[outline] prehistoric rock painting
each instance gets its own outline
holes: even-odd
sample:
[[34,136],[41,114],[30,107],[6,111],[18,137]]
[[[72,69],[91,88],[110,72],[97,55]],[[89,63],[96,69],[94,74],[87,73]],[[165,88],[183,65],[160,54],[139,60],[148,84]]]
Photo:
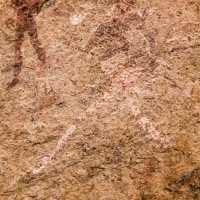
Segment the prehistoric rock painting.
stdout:
[[38,58],[44,65],[45,61],[45,52],[44,48],[41,47],[41,43],[38,38],[37,33],[36,21],[34,19],[33,15],[38,12],[40,7],[39,4],[39,0],[29,1],[31,0],[25,1],[27,0],[12,0],[12,5],[13,3],[16,7],[17,13],[16,27],[15,38],[15,58],[13,68],[14,78],[12,82],[8,85],[8,89],[12,88],[13,87],[19,82],[18,77],[21,71],[22,67],[22,54],[21,49],[24,38],[25,31],[26,32],[27,32],[30,38],[30,41],[32,45],[36,51]]
[[[155,148],[159,151],[167,143],[167,139],[156,129],[151,121],[140,111],[141,103],[138,97],[142,91],[137,84],[142,74],[142,68],[136,65],[133,58],[144,57],[148,57],[153,60],[153,56],[151,57],[151,44],[141,32],[141,25],[146,16],[151,13],[151,9],[142,13],[134,9],[133,3],[124,2],[115,4],[116,10],[120,16],[112,19],[110,23],[99,25],[93,36],[90,39],[85,50],[87,54],[95,47],[99,49],[94,52],[101,52],[98,56],[101,68],[104,74],[110,76],[111,80],[111,84],[107,91],[86,109],[85,112],[76,117],[73,125],[72,123],[59,140],[56,146],[50,154],[46,158],[44,162],[40,163],[40,166],[33,170],[33,174],[36,174],[42,171],[47,165],[51,163],[56,154],[62,149],[70,135],[74,133],[89,114],[96,112],[100,108],[107,105],[111,101],[115,101],[115,99],[119,93],[124,92],[125,98],[121,106],[123,107],[128,106],[137,123],[140,125],[143,130],[148,132],[150,136],[155,142]],[[135,56],[130,56],[129,49],[131,45],[126,39],[124,32],[130,28],[127,18],[122,15],[126,12],[130,12],[129,19],[134,18],[141,24],[138,27],[138,32],[146,42],[145,52],[141,55],[140,53]]]
[[[156,60],[152,52],[154,47],[154,38],[143,30],[144,29],[144,21],[148,15],[151,15],[155,8],[153,7],[143,11],[142,13],[135,8],[133,3],[125,1],[115,4],[116,13],[120,16],[112,18],[109,23],[101,24],[99,26],[89,40],[85,50],[87,54],[95,48],[95,52],[101,52],[97,55],[101,69],[104,74],[110,76],[111,83],[107,90],[82,113],[80,113],[58,141],[55,147],[45,158],[45,160],[41,161],[37,167],[32,170],[33,175],[41,172],[45,167],[53,162],[53,159],[60,150],[64,147],[69,136],[73,134],[77,130],[90,114],[98,112],[100,108],[107,105],[111,102],[114,102],[117,96],[121,93],[123,93],[124,98],[120,105],[122,108],[127,107],[129,108],[131,114],[143,130],[148,133],[150,138],[156,142],[154,147],[156,151],[161,152],[166,149],[170,148],[169,139],[159,131],[150,119],[141,112],[142,103],[139,97],[144,91],[138,84],[139,83],[143,73],[143,68],[134,61],[138,58],[148,59],[149,63],[149,72],[154,75],[155,66],[165,66],[170,67],[170,64],[163,60],[162,58]],[[140,51],[136,51],[134,55],[130,51],[132,45],[127,39],[126,33],[130,28],[129,21],[132,20],[136,23],[135,30],[145,43],[144,48]],[[148,181],[151,176],[152,166],[153,168],[157,166],[157,160],[153,158],[145,164],[146,168],[144,168],[146,174],[143,181]],[[186,96],[185,91],[174,81],[170,79],[169,81],[178,89],[183,98]],[[128,15],[124,15],[124,13],[128,13]],[[107,117],[105,115],[101,118]]]
[[[194,13],[184,8],[188,2],[181,0],[175,1],[136,1],[135,5],[132,0],[76,1],[60,1],[44,15],[48,30],[41,35],[49,46],[50,59],[46,58],[46,63],[51,60],[52,67],[44,76],[36,77],[31,72],[27,77],[23,76],[23,85],[18,83],[13,92],[2,91],[0,106],[2,119],[0,128],[1,146],[0,184],[1,188],[0,199],[32,198],[81,199],[200,199],[199,136],[199,82],[198,67],[200,62],[199,55],[198,33],[200,28],[197,17],[192,17]],[[11,52],[10,41],[2,37],[2,43],[5,50],[0,49],[5,66],[10,66],[10,58]],[[2,86],[7,82],[8,74],[4,73],[2,77]],[[23,59],[22,72],[17,78],[21,81],[24,67],[28,67]],[[12,9],[8,2],[3,10]],[[180,18],[179,5],[182,13],[187,12]],[[9,34],[14,30],[2,29]],[[26,58],[27,63],[31,63],[31,59]],[[27,29],[25,35],[29,38]],[[9,12],[4,21],[10,16]],[[36,58],[38,63],[42,62]]]

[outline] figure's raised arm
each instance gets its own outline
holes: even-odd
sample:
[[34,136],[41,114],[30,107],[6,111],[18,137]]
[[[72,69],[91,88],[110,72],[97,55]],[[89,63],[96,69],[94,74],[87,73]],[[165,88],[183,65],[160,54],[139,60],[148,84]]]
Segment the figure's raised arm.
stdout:
[[37,12],[38,13],[42,7],[43,5],[46,1],[47,0],[30,0],[29,2],[29,6],[34,14],[35,13]]

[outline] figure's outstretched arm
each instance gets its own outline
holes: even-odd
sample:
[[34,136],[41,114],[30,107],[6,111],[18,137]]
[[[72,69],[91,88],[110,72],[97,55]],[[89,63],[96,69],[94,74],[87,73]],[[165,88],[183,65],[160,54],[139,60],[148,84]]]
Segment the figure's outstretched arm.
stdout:
[[47,0],[30,0],[30,4],[29,5],[32,10],[33,13],[39,13],[41,9],[46,1]]
[[38,0],[39,2],[39,8],[37,12],[39,13],[42,9],[43,5],[49,0]]
[[38,12],[39,5],[39,1],[37,0],[29,0],[28,3],[28,5],[32,13],[34,13]]

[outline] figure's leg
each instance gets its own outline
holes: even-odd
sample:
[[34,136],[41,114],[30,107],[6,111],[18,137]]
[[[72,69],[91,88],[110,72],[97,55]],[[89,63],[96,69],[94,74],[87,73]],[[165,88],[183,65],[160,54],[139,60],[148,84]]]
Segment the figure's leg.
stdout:
[[8,85],[7,90],[11,89],[13,87],[18,84],[19,80],[18,79],[18,75],[20,74],[22,66],[22,57],[21,48],[24,36],[24,31],[25,33],[26,29],[24,26],[18,25],[17,24],[15,39],[15,58],[13,67],[13,71],[14,77],[11,83],[9,84]]
[[30,41],[31,43],[35,49],[39,60],[44,64],[45,62],[46,57],[44,48],[41,47],[41,44],[39,40],[38,41],[37,32],[36,23],[34,19],[32,17],[29,22],[29,25],[27,30],[28,32],[29,37],[30,35]]
[[14,78],[15,77],[16,79],[19,74],[20,74],[22,66],[22,55],[21,48],[23,41],[24,37],[24,33],[26,30],[27,29],[23,26],[21,26],[19,25],[16,30],[15,41],[15,59],[13,67]]

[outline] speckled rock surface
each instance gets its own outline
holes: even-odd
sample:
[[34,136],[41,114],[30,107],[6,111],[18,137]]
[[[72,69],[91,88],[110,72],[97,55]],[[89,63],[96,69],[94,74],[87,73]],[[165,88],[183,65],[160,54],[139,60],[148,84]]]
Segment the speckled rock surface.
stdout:
[[200,0],[168,0],[164,1],[154,0],[50,0],[43,1],[29,0],[0,0],[0,68],[1,72],[0,89],[0,200],[27,200],[31,199],[70,200],[169,200],[174,199],[179,200],[200,199],[200,10]]

